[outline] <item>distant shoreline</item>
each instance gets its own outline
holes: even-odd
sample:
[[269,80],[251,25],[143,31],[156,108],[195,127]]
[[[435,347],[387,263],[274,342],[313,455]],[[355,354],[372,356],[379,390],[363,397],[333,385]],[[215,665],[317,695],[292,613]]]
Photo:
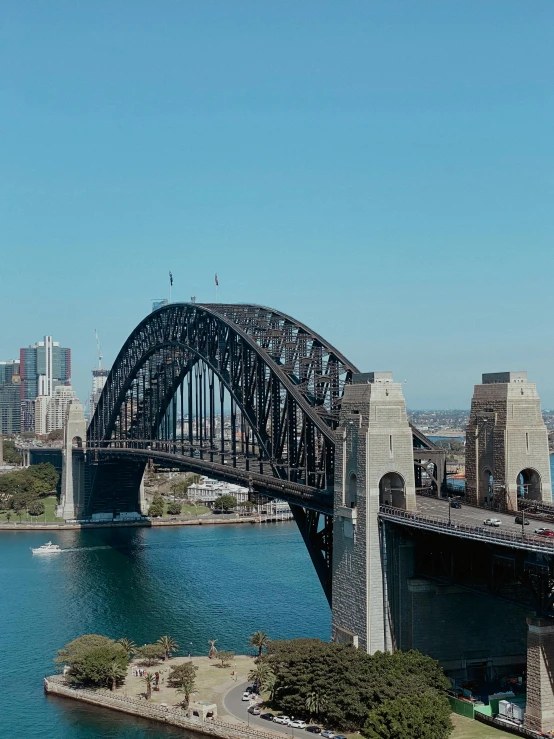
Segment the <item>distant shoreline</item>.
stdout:
[[[110,521],[85,523],[32,523],[28,522],[22,523],[17,522],[13,523],[0,522],[0,532],[9,531],[13,532],[78,530],[105,528],[147,528],[181,526],[217,525],[274,523],[283,522],[281,518],[269,516],[263,517],[221,518],[208,517],[201,519],[160,520],[154,519],[148,520],[121,522],[114,522]],[[293,518],[283,520],[289,522]]]

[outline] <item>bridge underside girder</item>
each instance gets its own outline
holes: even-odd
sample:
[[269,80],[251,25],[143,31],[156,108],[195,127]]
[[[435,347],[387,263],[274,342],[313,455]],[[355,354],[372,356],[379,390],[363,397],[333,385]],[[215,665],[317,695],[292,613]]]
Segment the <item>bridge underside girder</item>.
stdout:
[[[554,619],[554,556],[468,539],[422,530],[397,527],[402,529],[403,534],[415,544],[415,576],[489,595],[517,605],[526,605],[540,616]],[[386,526],[396,526],[387,521]]]

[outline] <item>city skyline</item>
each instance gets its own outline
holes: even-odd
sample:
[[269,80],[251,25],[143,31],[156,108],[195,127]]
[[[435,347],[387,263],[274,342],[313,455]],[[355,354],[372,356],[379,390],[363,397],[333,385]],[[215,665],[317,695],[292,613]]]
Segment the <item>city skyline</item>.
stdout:
[[81,399],[89,395],[91,369],[96,365],[95,326],[109,367],[129,334],[149,312],[153,298],[169,297],[169,272],[173,275],[172,301],[214,302],[216,272],[220,301],[266,304],[293,316],[324,336],[363,371],[392,370],[411,408],[468,408],[473,389],[483,372],[525,370],[537,386],[545,409],[554,407],[554,348],[549,340],[554,300],[551,295],[553,154],[550,138],[552,115],[550,28],[554,19],[552,4],[538,1],[531,14],[523,3],[504,2],[501,10],[472,1],[460,5],[352,4],[346,9],[329,2],[277,7],[170,6],[161,11],[143,2],[108,10],[90,5],[85,11],[63,1],[55,18],[47,6],[31,15],[19,3],[6,3],[5,100],[0,280],[6,305],[16,306],[5,324],[0,356],[13,359],[28,337],[50,333],[74,351],[74,386]]

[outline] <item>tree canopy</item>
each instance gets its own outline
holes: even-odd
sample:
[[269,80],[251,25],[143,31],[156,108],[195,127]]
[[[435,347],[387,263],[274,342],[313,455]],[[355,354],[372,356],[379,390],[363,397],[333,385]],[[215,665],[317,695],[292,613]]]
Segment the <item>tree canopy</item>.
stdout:
[[159,495],[155,495],[149,507],[148,511],[148,515],[152,517],[159,517],[163,516],[164,512],[164,503],[163,498]]
[[372,709],[362,730],[362,734],[368,739],[404,739],[408,737],[412,739],[447,739],[452,731],[452,724],[450,718],[450,707],[446,696],[428,692],[420,695],[408,697],[399,697],[387,701]]
[[23,457],[17,449],[13,440],[3,438],[3,453],[4,463],[8,465],[21,465],[23,461]]
[[54,491],[59,479],[59,474],[51,463],[43,463],[19,470],[0,476],[0,500],[4,506],[16,510],[28,510],[32,503],[42,496]]
[[225,494],[218,497],[214,502],[214,509],[226,510],[230,510],[236,507],[237,503],[235,496]]
[[142,662],[150,665],[154,664],[165,657],[166,651],[163,645],[158,643],[153,644],[147,644],[141,647],[135,649],[135,657]]
[[450,684],[436,661],[416,651],[368,654],[346,645],[322,642],[316,639],[299,639],[291,641],[273,641],[268,644],[266,653],[259,661],[269,665],[275,677],[272,693],[275,705],[284,713],[309,719],[315,712],[325,724],[346,731],[357,730],[364,726],[371,711],[388,701],[396,700],[400,696],[409,699],[428,694],[439,697]]
[[66,664],[70,667],[66,677],[69,682],[86,685],[114,687],[125,678],[129,660],[126,652],[122,645],[107,637],[91,634],[83,636],[68,643],[65,648],[58,651],[58,655],[54,661],[57,665]]

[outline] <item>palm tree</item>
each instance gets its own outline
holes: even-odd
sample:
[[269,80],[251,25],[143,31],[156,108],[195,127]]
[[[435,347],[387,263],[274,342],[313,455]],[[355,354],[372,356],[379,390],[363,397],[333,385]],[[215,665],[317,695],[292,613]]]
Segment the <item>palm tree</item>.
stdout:
[[254,647],[258,649],[258,657],[261,657],[263,649],[267,646],[269,642],[269,638],[265,632],[261,631],[257,631],[253,634],[252,634],[249,640],[249,646]]
[[260,691],[267,690],[272,690],[275,683],[275,675],[268,664],[264,662],[258,662],[248,675],[248,679],[258,684]]
[[126,652],[128,659],[130,659],[136,648],[136,644],[131,640],[127,638],[120,638],[117,643],[120,644]]
[[194,686],[194,677],[190,680],[183,680],[177,688],[175,693],[184,695],[184,698],[181,704],[183,708],[187,708],[189,704],[190,699],[190,695]]
[[114,659],[110,664],[107,671],[106,676],[107,681],[109,685],[111,691],[115,690],[118,681],[125,677],[127,673],[126,668],[116,661]]
[[178,651],[179,645],[172,637],[166,635],[159,638],[157,642],[159,644],[164,648],[165,652],[166,658],[169,659],[170,653]]
[[321,711],[322,711],[325,705],[325,698],[319,693],[313,690],[306,695],[305,705],[306,709],[311,715],[315,715],[319,719]]
[[155,683],[156,679],[154,673],[148,671],[142,679],[146,686],[146,695],[147,699],[151,697],[152,691],[152,687]]

